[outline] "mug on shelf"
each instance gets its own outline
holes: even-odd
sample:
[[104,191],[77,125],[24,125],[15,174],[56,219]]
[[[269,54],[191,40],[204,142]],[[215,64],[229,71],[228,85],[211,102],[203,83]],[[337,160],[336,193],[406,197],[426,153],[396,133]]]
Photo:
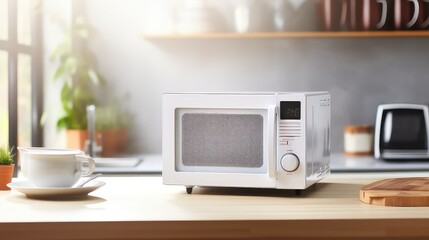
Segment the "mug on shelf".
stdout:
[[244,33],[248,31],[249,30],[249,26],[250,14],[249,7],[245,5],[240,5],[235,8],[234,11],[235,28],[236,32],[240,33]]
[[421,16],[423,16],[423,20],[420,26],[421,29],[429,29],[429,0],[421,0],[420,11]]
[[393,29],[393,25],[394,17],[393,15],[394,11],[394,0],[361,0],[357,1],[359,6],[357,10],[361,12],[361,14],[357,14],[361,21],[362,25],[362,30],[389,30]]
[[273,14],[273,24],[275,31],[280,31],[278,32],[287,31],[291,31],[293,27],[295,20],[295,14],[294,9],[290,2],[289,1],[281,0],[274,0],[270,1],[270,2],[272,6]]
[[415,0],[395,0],[394,5],[394,25],[397,30],[420,29],[420,26],[423,22],[423,14],[421,14],[420,8],[421,8],[423,1]]
[[349,30],[350,25],[351,13],[350,3],[349,0],[322,0],[322,8],[321,15],[323,22],[324,29],[327,31],[340,31]]

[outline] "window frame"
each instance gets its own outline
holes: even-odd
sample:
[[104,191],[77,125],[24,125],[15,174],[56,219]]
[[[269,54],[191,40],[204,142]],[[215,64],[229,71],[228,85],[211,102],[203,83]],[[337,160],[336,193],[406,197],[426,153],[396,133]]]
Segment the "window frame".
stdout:
[[[18,43],[17,30],[18,26],[17,17],[17,0],[8,0],[8,17],[9,21],[8,30],[8,40],[0,40],[0,50],[6,51],[8,55],[8,114],[9,130],[8,141],[10,146],[14,146],[13,152],[15,164],[18,164],[16,150],[18,142],[18,69],[18,55],[22,53],[31,56],[31,114],[31,145],[35,147],[39,147],[43,146],[43,130],[40,121],[43,111],[43,32],[42,25],[43,13],[34,9],[31,12],[31,37],[32,41],[30,46],[24,45]],[[15,168],[14,177],[17,173],[17,168]],[[42,3],[40,1],[40,9]]]

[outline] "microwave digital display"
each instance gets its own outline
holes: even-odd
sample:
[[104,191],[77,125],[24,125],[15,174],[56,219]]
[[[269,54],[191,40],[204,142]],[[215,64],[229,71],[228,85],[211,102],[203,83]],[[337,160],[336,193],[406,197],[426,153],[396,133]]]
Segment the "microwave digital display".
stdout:
[[301,118],[301,102],[299,101],[281,101],[280,104],[280,119],[283,120],[300,120]]

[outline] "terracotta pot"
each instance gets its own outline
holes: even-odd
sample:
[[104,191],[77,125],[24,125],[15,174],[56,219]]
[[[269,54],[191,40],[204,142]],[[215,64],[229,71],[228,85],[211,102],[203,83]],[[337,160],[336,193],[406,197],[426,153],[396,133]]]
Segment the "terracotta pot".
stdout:
[[86,130],[78,130],[71,129],[67,130],[67,148],[72,149],[77,149],[84,150],[85,146],[85,142],[88,138],[88,131]]
[[0,165],[0,190],[10,190],[10,188],[6,185],[12,181],[12,179],[14,168],[14,164],[10,165]]
[[102,149],[101,156],[106,157],[114,156],[117,155],[125,150],[127,143],[127,130],[125,129],[121,129],[117,130],[109,130],[99,131],[97,135],[101,135],[102,136],[101,143]]
[[[96,143],[97,145],[102,147],[102,151],[98,155],[105,157],[109,157],[117,155],[125,150],[127,143],[127,138],[128,134],[126,129],[120,129],[118,130],[110,130],[96,131],[95,135]],[[87,130],[67,130],[67,148],[85,150],[85,143],[89,138]]]

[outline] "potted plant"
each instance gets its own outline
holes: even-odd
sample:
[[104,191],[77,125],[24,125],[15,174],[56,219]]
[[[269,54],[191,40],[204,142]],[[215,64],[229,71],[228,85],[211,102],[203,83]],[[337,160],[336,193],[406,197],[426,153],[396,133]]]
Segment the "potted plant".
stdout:
[[117,155],[125,150],[127,143],[128,133],[127,129],[131,120],[131,116],[127,111],[120,107],[119,103],[114,103],[107,106],[102,106],[97,108],[96,113],[96,127],[98,139],[98,144],[101,144],[102,147],[101,156],[106,157],[113,156]]
[[14,168],[14,163],[12,151],[14,149],[8,148],[10,147],[2,146],[4,147],[0,147],[0,190],[10,190],[10,188],[6,185],[11,182],[13,174]]
[[95,69],[94,56],[87,46],[86,42],[89,33],[89,29],[82,17],[78,17],[69,29],[63,21],[56,19],[64,31],[64,39],[55,49],[50,59],[58,63],[53,79],[61,81],[62,85],[61,94],[61,103],[63,111],[63,115],[57,120],[57,129],[67,129],[67,147],[72,148],[83,149],[86,139],[88,139],[87,126],[86,106],[96,103],[95,91],[105,83],[101,76]]

